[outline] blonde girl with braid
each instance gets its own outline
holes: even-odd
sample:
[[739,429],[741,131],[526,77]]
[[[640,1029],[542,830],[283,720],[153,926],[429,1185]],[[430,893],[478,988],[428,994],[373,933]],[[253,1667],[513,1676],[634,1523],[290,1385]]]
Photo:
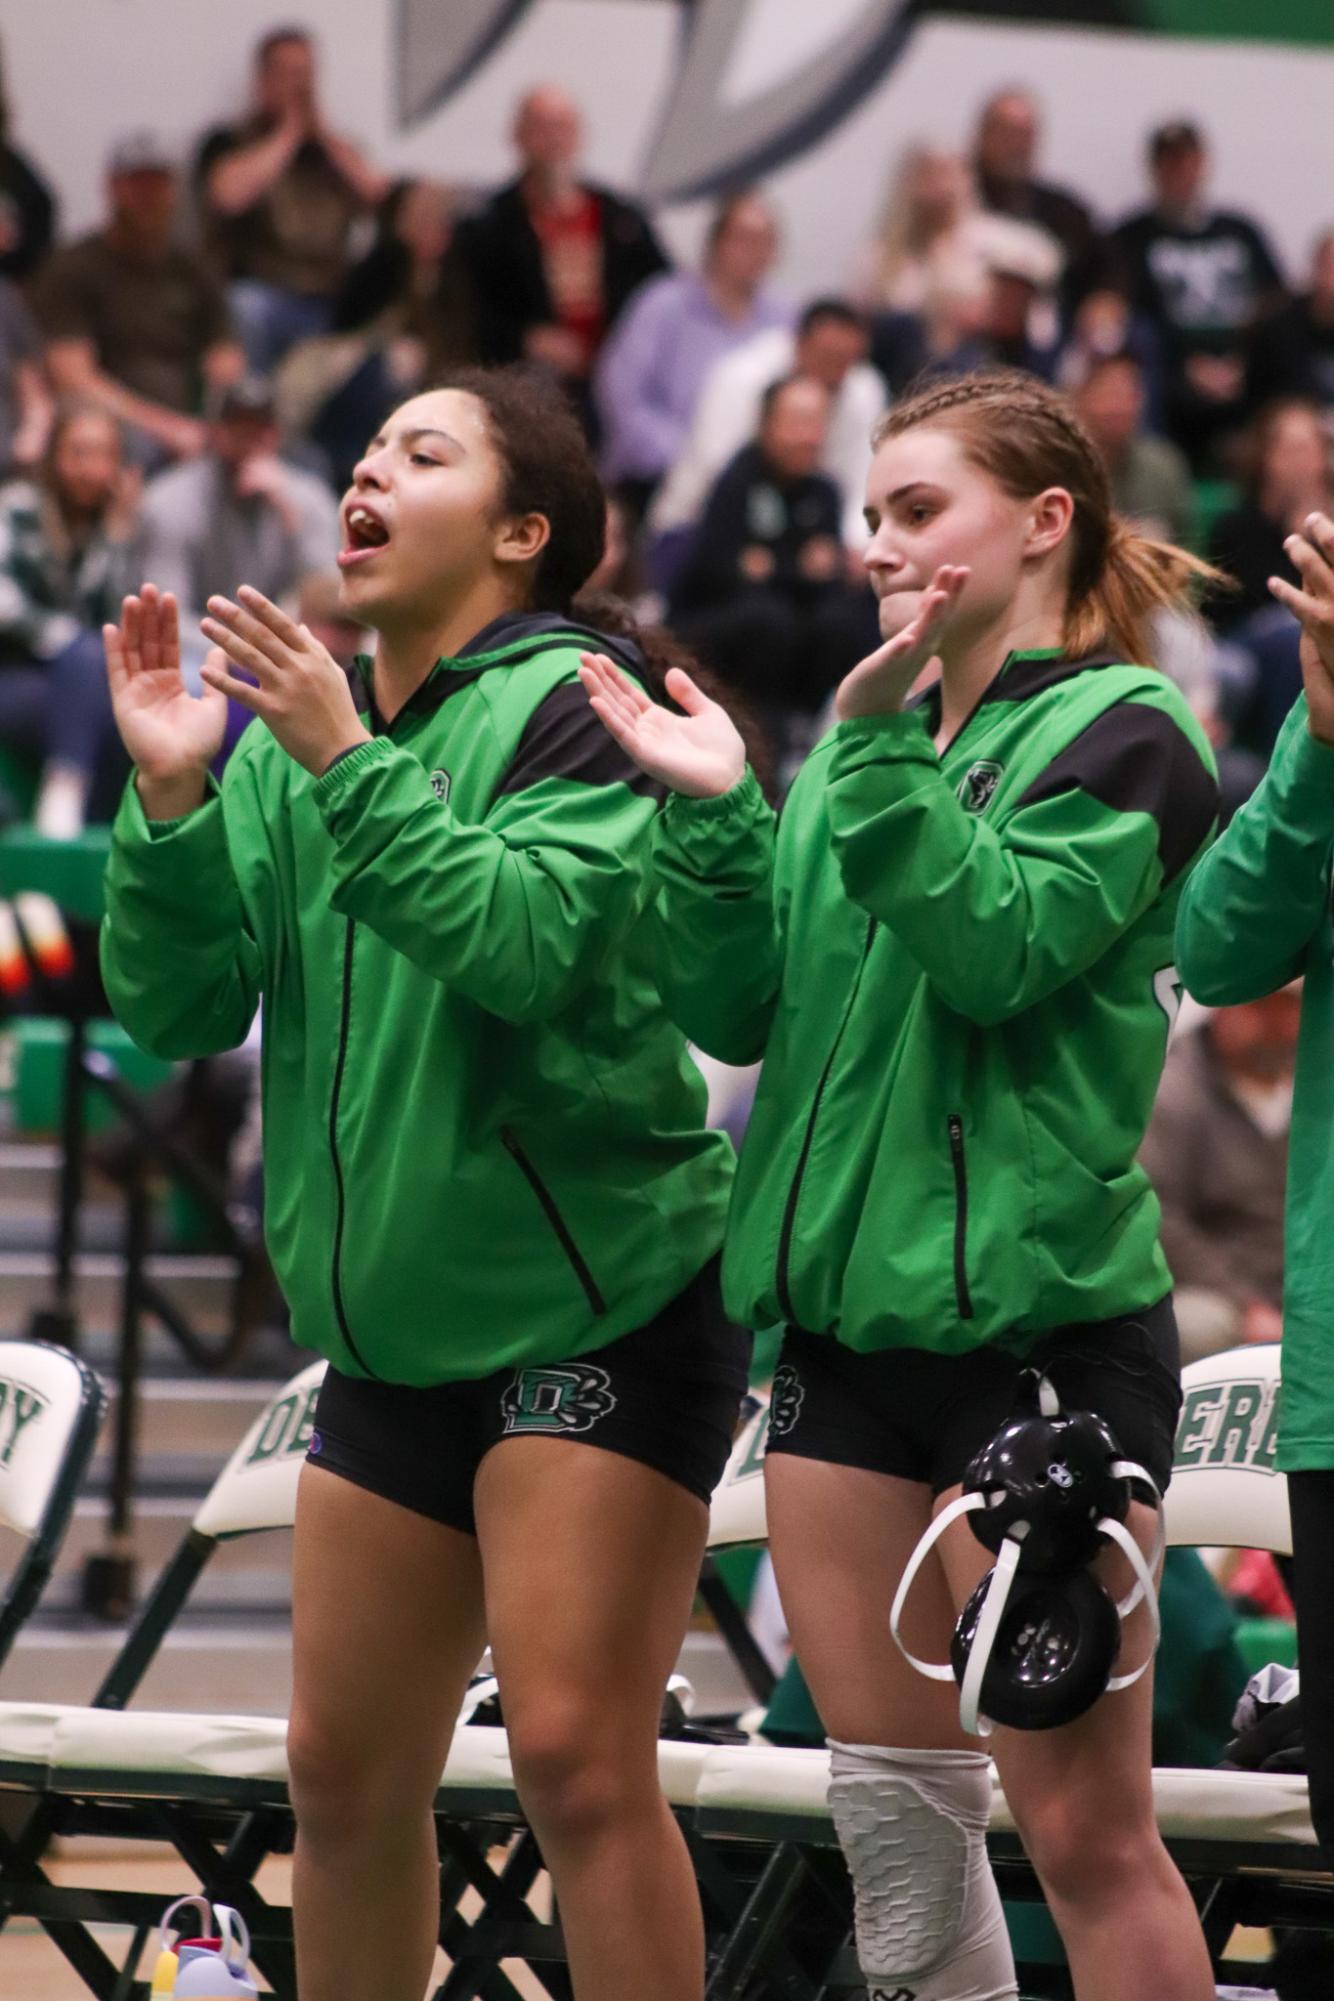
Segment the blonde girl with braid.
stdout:
[[[795,1647],[832,1744],[831,1806],[855,1884],[859,1954],[869,1990],[884,2001],[1005,2001],[1017,1987],[984,1839],[991,1799],[989,1750],[1066,1946],[1079,2001],[1205,2001],[1215,1990],[1196,1912],[1154,1824],[1150,1761],[1151,1675],[1048,1731],[996,1728],[985,1744],[962,1730],[958,1689],[917,1677],[890,1636],[887,1608],[920,1536],[959,1492],[963,1468],[1012,1413],[1020,1371],[1039,1365],[1067,1407],[1097,1412],[1129,1457],[1167,1486],[1180,1392],[1176,1333],[1155,1195],[1137,1160],[1178,994],[1171,963],[1174,912],[1185,875],[1211,838],[1217,797],[1210,748],[1180,694],[1149,662],[1150,614],[1184,604],[1203,565],[1116,518],[1096,451],[1063,398],[1025,376],[1000,373],[962,378],[899,404],[879,426],[866,497],[869,570],[885,642],[840,685],[836,726],[808,758],[776,823],[726,716],[680,673],[667,682],[677,711],[652,703],[605,659],[585,658],[584,686],[612,736],[672,791],[655,830],[654,946],[661,989],[685,1031],[715,1058],[765,1062],[735,1190],[723,1269],[729,1311],[751,1326],[785,1323],[765,1467],[772,1556]],[[927,1559],[907,1608],[903,1639],[915,1655],[945,1659],[956,1617],[993,1559],[958,1522]],[[1122,1665],[1136,1666],[1152,1649],[1144,1604],[1122,1627]],[[1151,1548],[1154,1510],[1136,1503],[1128,1525]],[[1118,1552],[1107,1581],[1126,1593],[1130,1568]]]

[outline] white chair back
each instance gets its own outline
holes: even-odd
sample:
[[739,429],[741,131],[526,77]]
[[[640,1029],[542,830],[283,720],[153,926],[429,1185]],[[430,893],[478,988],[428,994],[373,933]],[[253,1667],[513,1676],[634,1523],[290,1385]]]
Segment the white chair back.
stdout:
[[1175,1446],[1173,1475],[1164,1506],[1169,1545],[1258,1548],[1281,1554],[1292,1552],[1286,1478],[1274,1464],[1280,1382],[1280,1348],[1275,1343],[1242,1346],[1189,1364],[1182,1372],[1183,1402]]
[[202,1534],[218,1539],[264,1530],[291,1527],[294,1522],[298,1476],[312,1435],[314,1408],[328,1364],[321,1359],[307,1366],[278,1391],[256,1418],[218,1476],[197,1513],[192,1526]]
[[708,1546],[710,1550],[767,1541],[763,1464],[769,1411],[767,1397],[739,1432],[711,1504]]
[[75,1452],[86,1462],[105,1401],[99,1384],[88,1368],[69,1352],[47,1344],[23,1339],[0,1340],[0,1524],[30,1539],[41,1529]]

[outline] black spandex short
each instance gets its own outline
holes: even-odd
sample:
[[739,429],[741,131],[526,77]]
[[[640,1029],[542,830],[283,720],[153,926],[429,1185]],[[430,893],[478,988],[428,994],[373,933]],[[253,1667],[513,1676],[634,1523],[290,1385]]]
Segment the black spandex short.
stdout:
[[1171,1295],[1146,1310],[1100,1322],[1067,1326],[1045,1335],[1022,1358],[992,1345],[954,1356],[905,1347],[860,1354],[829,1338],[788,1328],[775,1372],[767,1449],[928,1483],[936,1494],[958,1483],[969,1461],[1011,1415],[1019,1372],[1030,1365],[1043,1368],[1066,1408],[1093,1410],[1107,1422],[1124,1456],[1144,1466],[1164,1491],[1170,1476],[1180,1398],[1178,1339]]
[[601,1447],[656,1469],[707,1503],[726,1463],[748,1374],[750,1335],[724,1319],[716,1258],[649,1325],[564,1363],[504,1369],[479,1379],[418,1388],[349,1377],[330,1366],[318,1398],[308,1459],[373,1492],[454,1529],[474,1534],[473,1486],[482,1458],[507,1437],[546,1436]]

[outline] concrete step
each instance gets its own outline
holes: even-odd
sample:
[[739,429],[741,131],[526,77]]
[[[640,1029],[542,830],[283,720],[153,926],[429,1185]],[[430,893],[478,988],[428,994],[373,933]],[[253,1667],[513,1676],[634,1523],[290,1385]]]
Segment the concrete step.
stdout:
[[[225,1331],[234,1263],[226,1257],[157,1253],[146,1260],[146,1271],[189,1315],[202,1334],[215,1334]],[[49,1250],[0,1251],[0,1334],[24,1332],[34,1308],[52,1303],[55,1263]],[[81,1252],[75,1259],[75,1297],[81,1322],[91,1328],[113,1328],[118,1322],[125,1266],[123,1258],[115,1252]]]
[[7,1209],[11,1202],[45,1200],[54,1208],[58,1183],[61,1154],[58,1146],[47,1142],[0,1140],[0,1205]]
[[[151,1377],[143,1382],[138,1406],[137,1439],[140,1457],[145,1466],[159,1454],[173,1459],[185,1455],[205,1461],[204,1485],[209,1484],[274,1391],[274,1380],[264,1377],[231,1377],[192,1379],[177,1377]],[[93,1477],[109,1468],[113,1443],[117,1390],[114,1378],[108,1382],[111,1404],[93,1462]]]
[[[231,1712],[286,1715],[291,1701],[290,1646],[286,1622],[277,1618],[242,1622],[212,1618],[198,1623],[185,1620],[168,1636],[135,1699],[135,1707],[185,1708],[212,1713]],[[117,1653],[125,1635],[115,1629],[51,1631],[29,1624],[0,1676],[0,1700],[86,1703]],[[687,1635],[678,1666],[695,1688],[695,1714],[702,1718],[733,1715],[750,1706],[749,1694],[717,1634],[694,1630]]]
[[[137,1497],[132,1519],[131,1542],[138,1563],[141,1594],[146,1593],[187,1532],[198,1504],[194,1497],[149,1495]],[[220,1542],[196,1587],[196,1594],[208,1592],[216,1578],[241,1574],[291,1580],[291,1531],[276,1530]],[[53,1574],[56,1580],[79,1575],[88,1556],[102,1550],[106,1541],[107,1510],[104,1501],[90,1497],[79,1500]]]

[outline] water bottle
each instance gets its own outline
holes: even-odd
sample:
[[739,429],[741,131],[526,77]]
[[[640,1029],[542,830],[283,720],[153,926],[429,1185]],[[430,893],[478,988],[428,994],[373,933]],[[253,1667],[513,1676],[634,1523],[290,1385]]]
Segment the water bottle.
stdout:
[[[241,1915],[226,1905],[211,1906],[201,1895],[181,1898],[164,1913],[159,1938],[159,1949],[150,1988],[151,2001],[240,2001],[257,2001],[258,1990],[245,1973],[251,1940]],[[182,1936],[189,1926],[176,1915],[184,1909],[203,1914],[196,1936]],[[174,1946],[168,1942],[172,1934],[178,1935]]]
[[[177,1913],[185,1909],[197,1914],[201,1921],[198,1927],[200,1933],[210,1933],[214,1915],[206,1899],[201,1896],[187,1896],[179,1899],[168,1908],[161,1922],[156,1959],[150,1987],[151,2001],[170,2001],[174,1994],[180,1954],[180,1941],[174,1946],[168,1943],[171,1936],[185,1933],[188,1929],[186,1922],[177,1920]],[[201,1939],[191,1943],[203,1943]]]
[[245,1972],[251,1946],[248,1931],[238,1912],[220,1903],[213,1909],[220,1935],[217,1949],[192,1950],[188,1944],[181,1949],[172,2001],[257,2001],[258,1991]]

